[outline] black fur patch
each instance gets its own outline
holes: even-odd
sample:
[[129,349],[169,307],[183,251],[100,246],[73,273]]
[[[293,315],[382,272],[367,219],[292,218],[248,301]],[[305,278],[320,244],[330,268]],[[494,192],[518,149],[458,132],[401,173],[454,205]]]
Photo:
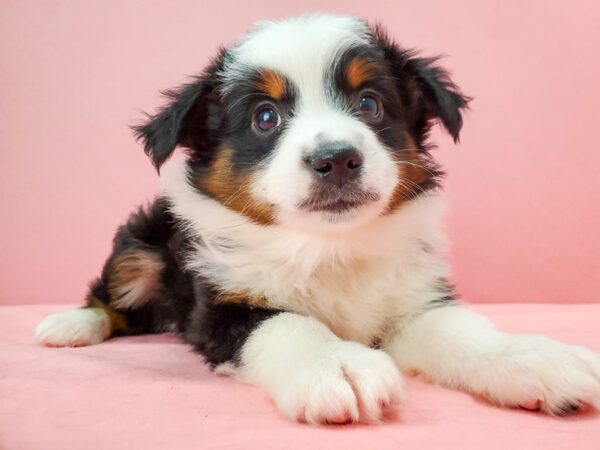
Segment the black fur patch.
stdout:
[[217,292],[201,280],[197,280],[195,284],[196,301],[195,306],[190,315],[187,327],[183,334],[185,340],[194,345],[195,349],[204,355],[207,361],[213,366],[230,361],[235,363],[239,362],[240,351],[244,343],[252,331],[262,322],[278,313],[277,311],[240,304],[217,303],[213,302],[217,296]]
[[458,298],[457,294],[453,285],[449,283],[447,279],[439,279],[436,288],[436,296],[428,303],[426,307],[430,308],[434,308],[451,305],[456,305]]
[[[119,228],[113,242],[113,250],[103,269],[102,276],[93,283],[88,294],[88,301],[91,307],[94,298],[126,318],[127,324],[126,335],[145,334],[167,331],[176,331],[206,357],[207,361],[213,365],[228,361],[237,362],[240,350],[249,334],[264,320],[274,315],[277,311],[251,307],[244,304],[221,304],[216,302],[218,294],[205,280],[185,270],[182,261],[189,249],[192,240],[183,233],[168,209],[168,202],[160,197],[146,210],[141,208],[131,215],[127,223]],[[108,286],[114,260],[122,254],[137,249],[159,253],[165,267],[155,287],[151,298],[142,299],[135,307],[119,308],[111,296]]]

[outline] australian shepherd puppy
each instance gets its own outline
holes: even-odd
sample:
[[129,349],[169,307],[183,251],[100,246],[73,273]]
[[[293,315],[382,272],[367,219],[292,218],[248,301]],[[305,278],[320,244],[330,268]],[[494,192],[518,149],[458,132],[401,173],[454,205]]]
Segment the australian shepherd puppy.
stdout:
[[[135,130],[152,162],[161,173],[161,191],[152,205],[135,212],[116,233],[113,250],[100,276],[92,285],[84,307],[46,317],[35,330],[38,341],[49,346],[80,346],[97,344],[113,336],[175,331],[205,357],[210,366],[264,389],[288,418],[311,423],[340,423],[377,420],[403,400],[402,372],[420,374],[433,382],[469,392],[502,406],[538,409],[551,414],[565,414],[585,405],[600,405],[600,357],[588,350],[534,335],[509,335],[497,330],[489,321],[460,305],[447,279],[449,270],[439,255],[445,244],[439,220],[444,206],[439,194],[442,172],[432,158],[427,140],[430,127],[438,121],[457,141],[468,101],[434,58],[423,58],[396,45],[382,30],[350,16],[310,15],[261,24],[230,48],[221,50],[208,68],[189,83],[167,93],[168,103]],[[177,146],[186,149],[186,162],[164,164]]]

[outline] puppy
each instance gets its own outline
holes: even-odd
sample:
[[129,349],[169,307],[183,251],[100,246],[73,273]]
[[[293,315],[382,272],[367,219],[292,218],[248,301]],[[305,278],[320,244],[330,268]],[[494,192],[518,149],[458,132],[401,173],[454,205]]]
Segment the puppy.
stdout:
[[[161,191],[152,205],[133,213],[115,235],[113,250],[100,276],[92,285],[84,307],[45,317],[36,330],[37,341],[49,346],[80,346],[97,344],[112,336],[176,331],[216,369],[263,388],[288,418],[311,423],[339,423],[380,420],[386,409],[401,403],[403,396],[402,372],[417,373],[438,384],[467,391],[502,406],[535,408],[551,414],[566,414],[583,405],[600,406],[600,357],[588,350],[532,335],[509,335],[496,330],[488,320],[460,306],[448,281],[448,268],[439,255],[445,244],[439,221],[443,205],[439,195],[442,173],[430,155],[427,139],[431,126],[438,121],[457,142],[468,101],[434,58],[424,58],[399,47],[380,29],[350,16],[312,15],[261,24],[229,49],[222,49],[207,69],[188,84],[167,93],[169,102],[135,131],[156,168],[161,169]],[[177,146],[186,149],[186,162],[165,164]]]

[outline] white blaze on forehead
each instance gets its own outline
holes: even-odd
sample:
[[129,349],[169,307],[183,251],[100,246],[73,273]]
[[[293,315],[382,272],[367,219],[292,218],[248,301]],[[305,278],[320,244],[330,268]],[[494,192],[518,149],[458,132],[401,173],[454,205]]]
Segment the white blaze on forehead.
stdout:
[[226,80],[234,82],[245,69],[260,68],[275,70],[289,78],[300,90],[301,96],[308,93],[302,91],[311,87],[322,89],[322,81],[325,73],[329,71],[333,61],[349,48],[359,45],[368,45],[370,38],[369,26],[363,21],[353,17],[322,14],[314,14],[278,21],[260,23],[256,29],[244,37],[230,52],[231,57],[226,63],[222,74]]

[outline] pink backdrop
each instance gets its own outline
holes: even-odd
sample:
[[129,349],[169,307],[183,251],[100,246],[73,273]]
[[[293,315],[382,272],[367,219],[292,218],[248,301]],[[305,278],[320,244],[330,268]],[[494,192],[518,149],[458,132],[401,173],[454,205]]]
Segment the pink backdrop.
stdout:
[[600,106],[600,5],[597,1],[495,2],[475,0],[457,2],[426,0],[399,2],[365,0],[289,2],[266,0],[260,2],[218,1],[55,1],[1,0],[0,5],[0,187],[2,202],[0,225],[0,304],[80,302],[88,281],[97,274],[107,253],[114,229],[138,203],[151,198],[157,182],[155,174],[127,127],[160,103],[157,90],[174,86],[201,69],[220,43],[230,43],[256,20],[320,10],[352,13],[373,20],[381,20],[403,45],[422,48],[426,54],[449,54],[444,62],[467,94],[475,96],[459,148],[444,137],[436,135],[440,147],[436,153],[450,173],[446,185],[450,209],[447,228],[454,245],[449,258],[454,266],[454,281],[466,300],[482,302],[600,302],[600,239],[600,149],[596,141]]

